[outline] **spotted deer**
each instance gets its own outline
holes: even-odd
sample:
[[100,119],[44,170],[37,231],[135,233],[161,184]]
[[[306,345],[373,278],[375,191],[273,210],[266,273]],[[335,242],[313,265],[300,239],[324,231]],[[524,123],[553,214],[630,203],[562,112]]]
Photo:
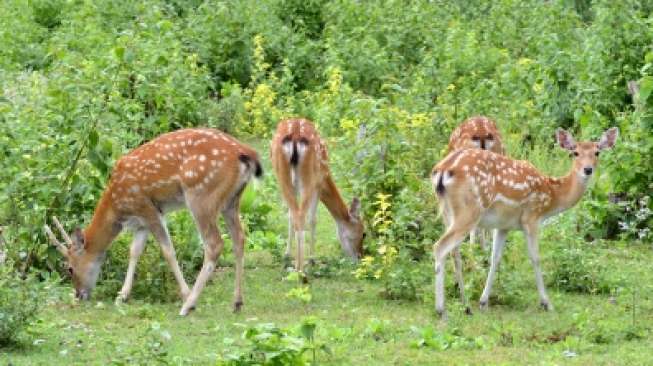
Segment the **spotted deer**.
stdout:
[[319,136],[312,122],[305,119],[287,119],[279,123],[271,144],[271,155],[272,165],[280,186],[283,197],[289,207],[289,223],[286,255],[290,256],[294,236],[297,240],[296,270],[303,274],[304,258],[304,239],[305,221],[307,217],[311,235],[309,256],[315,254],[315,235],[316,213],[318,200],[324,204],[336,222],[338,236],[342,250],[356,260],[363,253],[364,226],[359,214],[360,202],[358,198],[353,198],[349,209],[343,200],[332,178],[328,163],[327,148]]
[[[476,116],[467,119],[454,130],[451,135],[449,141],[447,154],[459,150],[470,148],[474,148],[492,151],[498,154],[505,154],[501,136],[495,122],[490,118],[483,116]],[[484,250],[486,247],[486,238],[488,235],[486,231],[475,227],[470,234],[470,241],[474,243],[477,241]],[[460,258],[458,253],[454,252],[455,262],[459,264]]]
[[[611,128],[604,133],[598,142],[575,142],[571,134],[561,128],[556,131],[557,141],[561,148],[568,150],[574,158],[570,172],[564,177],[556,178],[543,175],[528,162],[511,159],[487,150],[470,149],[454,151],[432,169],[432,181],[447,228],[445,232],[434,246],[435,290],[435,309],[442,317],[446,317],[444,302],[444,260],[451,251],[458,248],[465,237],[475,226],[495,229],[489,274],[480,301],[481,309],[487,308],[492,286],[503,251],[507,234],[511,230],[522,230],[526,235],[528,252],[534,271],[541,306],[546,310],[553,310],[546,292],[540,267],[538,243],[538,232],[543,221],[572,207],[580,200],[598,163],[599,152],[614,147],[618,134],[618,128]],[[461,292],[462,302],[467,306],[466,300]],[[462,286],[462,275],[457,279]]]
[[[77,298],[81,300],[89,299],[107,252],[115,237],[124,229],[134,229],[134,238],[131,244],[128,268],[124,284],[117,297],[117,301],[125,301],[129,297],[139,256],[143,251],[149,233],[153,234],[178,283],[183,304],[179,315],[186,315],[194,308],[198,298],[215,267],[217,259],[223,248],[223,241],[217,227],[217,216],[221,211],[232,239],[235,258],[235,278],[234,311],[238,311],[243,303],[242,287],[244,258],[244,236],[239,217],[239,204],[241,195],[249,180],[254,176],[259,177],[262,171],[256,152],[227,134],[217,130],[205,128],[179,130],[164,134],[126,154],[116,162],[108,184],[97,205],[90,223],[85,230],[76,229],[71,237],[55,216],[53,220],[66,244],[60,242],[49,227],[45,224],[45,232],[67,261]],[[165,213],[185,207],[189,208],[204,243],[204,262],[192,290],[188,287],[175,256],[175,251],[165,221]]]

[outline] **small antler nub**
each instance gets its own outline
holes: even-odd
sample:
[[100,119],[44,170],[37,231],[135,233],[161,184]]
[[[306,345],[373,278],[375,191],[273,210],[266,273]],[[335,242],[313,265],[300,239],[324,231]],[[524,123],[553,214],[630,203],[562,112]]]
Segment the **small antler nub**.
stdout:
[[52,243],[53,243],[60,253],[64,255],[65,256],[67,256],[67,249],[65,245],[58,241],[56,237],[49,227],[48,225],[44,225],[44,230]]
[[55,223],[55,224],[59,230],[64,240],[68,245],[70,247],[72,247],[73,243],[72,239],[70,237],[64,229],[60,222],[59,221],[56,216],[53,216],[53,220]]

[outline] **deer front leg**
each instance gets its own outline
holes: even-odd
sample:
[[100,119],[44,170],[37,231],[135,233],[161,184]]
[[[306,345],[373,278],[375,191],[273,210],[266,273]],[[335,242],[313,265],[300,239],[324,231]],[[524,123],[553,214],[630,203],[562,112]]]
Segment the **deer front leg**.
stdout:
[[534,224],[526,226],[524,231],[527,239],[527,243],[528,253],[534,270],[535,278],[540,300],[540,305],[544,310],[549,311],[554,310],[549,300],[544,283],[540,265],[538,234],[538,227]]
[[460,250],[461,249],[457,248],[452,251],[454,259],[455,274],[461,300],[467,314],[472,314],[471,308],[470,308],[465,295],[464,282],[463,275],[462,260]]
[[181,299],[185,301],[190,292],[189,288],[184,278],[176,258],[175,250],[166,227],[164,218],[156,214],[156,218],[152,218],[148,220],[149,228],[153,235],[158,241],[162,254],[168,263],[179,286]]
[[490,267],[485,287],[480,300],[480,309],[487,309],[488,301],[501,259],[505,245],[507,235],[507,231],[498,229],[494,231],[494,236],[491,255]]
[[126,301],[129,297],[132,288],[137,262],[143,251],[146,243],[149,232],[144,229],[142,229],[135,232],[133,240],[130,246],[130,257],[127,271],[124,283],[116,299],[117,304],[118,303]]

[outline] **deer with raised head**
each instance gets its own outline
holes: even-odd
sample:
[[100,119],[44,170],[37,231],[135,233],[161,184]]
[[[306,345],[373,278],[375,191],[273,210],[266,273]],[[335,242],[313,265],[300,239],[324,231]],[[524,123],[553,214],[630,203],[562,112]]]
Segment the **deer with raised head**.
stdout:
[[[67,260],[77,299],[88,300],[96,282],[107,251],[115,238],[123,229],[133,229],[135,233],[131,244],[128,268],[124,284],[118,295],[117,301],[124,301],[129,297],[138,259],[143,251],[149,232],[154,236],[178,283],[183,304],[179,315],[187,315],[195,306],[196,302],[206,283],[215,268],[217,260],[223,248],[223,241],[217,227],[217,216],[221,212],[232,238],[235,258],[235,270],[234,311],[238,311],[243,303],[242,289],[244,258],[244,236],[239,217],[240,197],[248,182],[254,176],[259,177],[262,173],[257,152],[219,130],[204,128],[180,130],[164,134],[126,154],[116,162],[108,184],[97,205],[89,226],[84,230],[76,229],[71,237],[57,219],[52,218],[66,243],[60,242],[49,227],[45,226],[46,234]],[[184,207],[189,208],[204,244],[204,262],[192,290],[188,286],[176,259],[175,251],[165,223],[165,213]]]
[[297,241],[296,270],[303,274],[304,258],[304,237],[305,223],[307,216],[311,235],[309,256],[315,254],[315,235],[316,213],[318,200],[324,204],[336,222],[338,236],[342,250],[355,260],[361,257],[363,252],[364,226],[360,216],[360,200],[354,197],[349,208],[345,204],[332,178],[328,163],[327,148],[319,136],[312,122],[306,119],[287,119],[279,123],[271,144],[271,155],[272,165],[280,186],[283,197],[289,207],[289,225],[286,255],[290,256],[294,237]]
[[[527,240],[528,254],[533,267],[541,306],[546,310],[553,310],[545,288],[540,267],[538,236],[539,229],[543,221],[572,207],[581,199],[596,168],[600,152],[614,147],[618,134],[618,128],[611,128],[604,133],[598,142],[575,142],[571,134],[561,129],[556,130],[556,138],[560,147],[569,151],[574,159],[570,172],[564,177],[556,178],[543,175],[528,162],[511,159],[487,150],[469,149],[453,152],[432,169],[432,181],[447,228],[445,232],[434,246],[435,290],[435,309],[442,317],[446,316],[444,302],[444,260],[451,251],[457,249],[468,233],[476,226],[495,229],[489,273],[480,301],[481,309],[486,308],[497,269],[504,249],[507,232],[517,229],[524,232]],[[466,306],[466,298],[461,299]]]
[[[498,154],[506,154],[503,145],[501,135],[494,121],[488,117],[482,116],[475,116],[467,119],[456,128],[452,133],[449,140],[447,154],[459,150],[473,148],[492,151]],[[488,235],[486,231],[475,227],[470,234],[470,242],[474,243],[478,242],[484,250],[486,247],[486,238]],[[459,256],[455,254],[456,260],[459,261]]]

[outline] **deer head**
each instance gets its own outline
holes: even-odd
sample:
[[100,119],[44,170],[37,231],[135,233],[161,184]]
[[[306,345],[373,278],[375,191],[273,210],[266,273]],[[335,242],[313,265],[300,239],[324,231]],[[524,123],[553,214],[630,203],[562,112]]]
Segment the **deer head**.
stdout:
[[103,256],[87,252],[85,244],[85,237],[83,232],[78,228],[73,232],[73,236],[68,235],[57,218],[53,216],[53,220],[65,243],[60,242],[56,237],[48,225],[44,225],[44,230],[51,241],[62,255],[67,259],[67,268],[68,272],[71,277],[75,291],[76,298],[80,300],[88,300],[95,285],[98,277]]
[[337,233],[343,250],[356,260],[362,257],[363,253],[363,241],[366,236],[363,223],[360,216],[360,208],[361,206],[359,198],[355,196],[352,200],[349,210],[349,220],[343,222],[337,226]]
[[590,179],[598,164],[598,158],[601,151],[612,148],[615,144],[618,136],[618,128],[614,127],[604,132],[602,136],[598,142],[582,142],[576,143],[572,135],[564,129],[558,129],[556,132],[556,138],[560,147],[569,151],[574,160],[573,165],[573,170],[584,183]]

